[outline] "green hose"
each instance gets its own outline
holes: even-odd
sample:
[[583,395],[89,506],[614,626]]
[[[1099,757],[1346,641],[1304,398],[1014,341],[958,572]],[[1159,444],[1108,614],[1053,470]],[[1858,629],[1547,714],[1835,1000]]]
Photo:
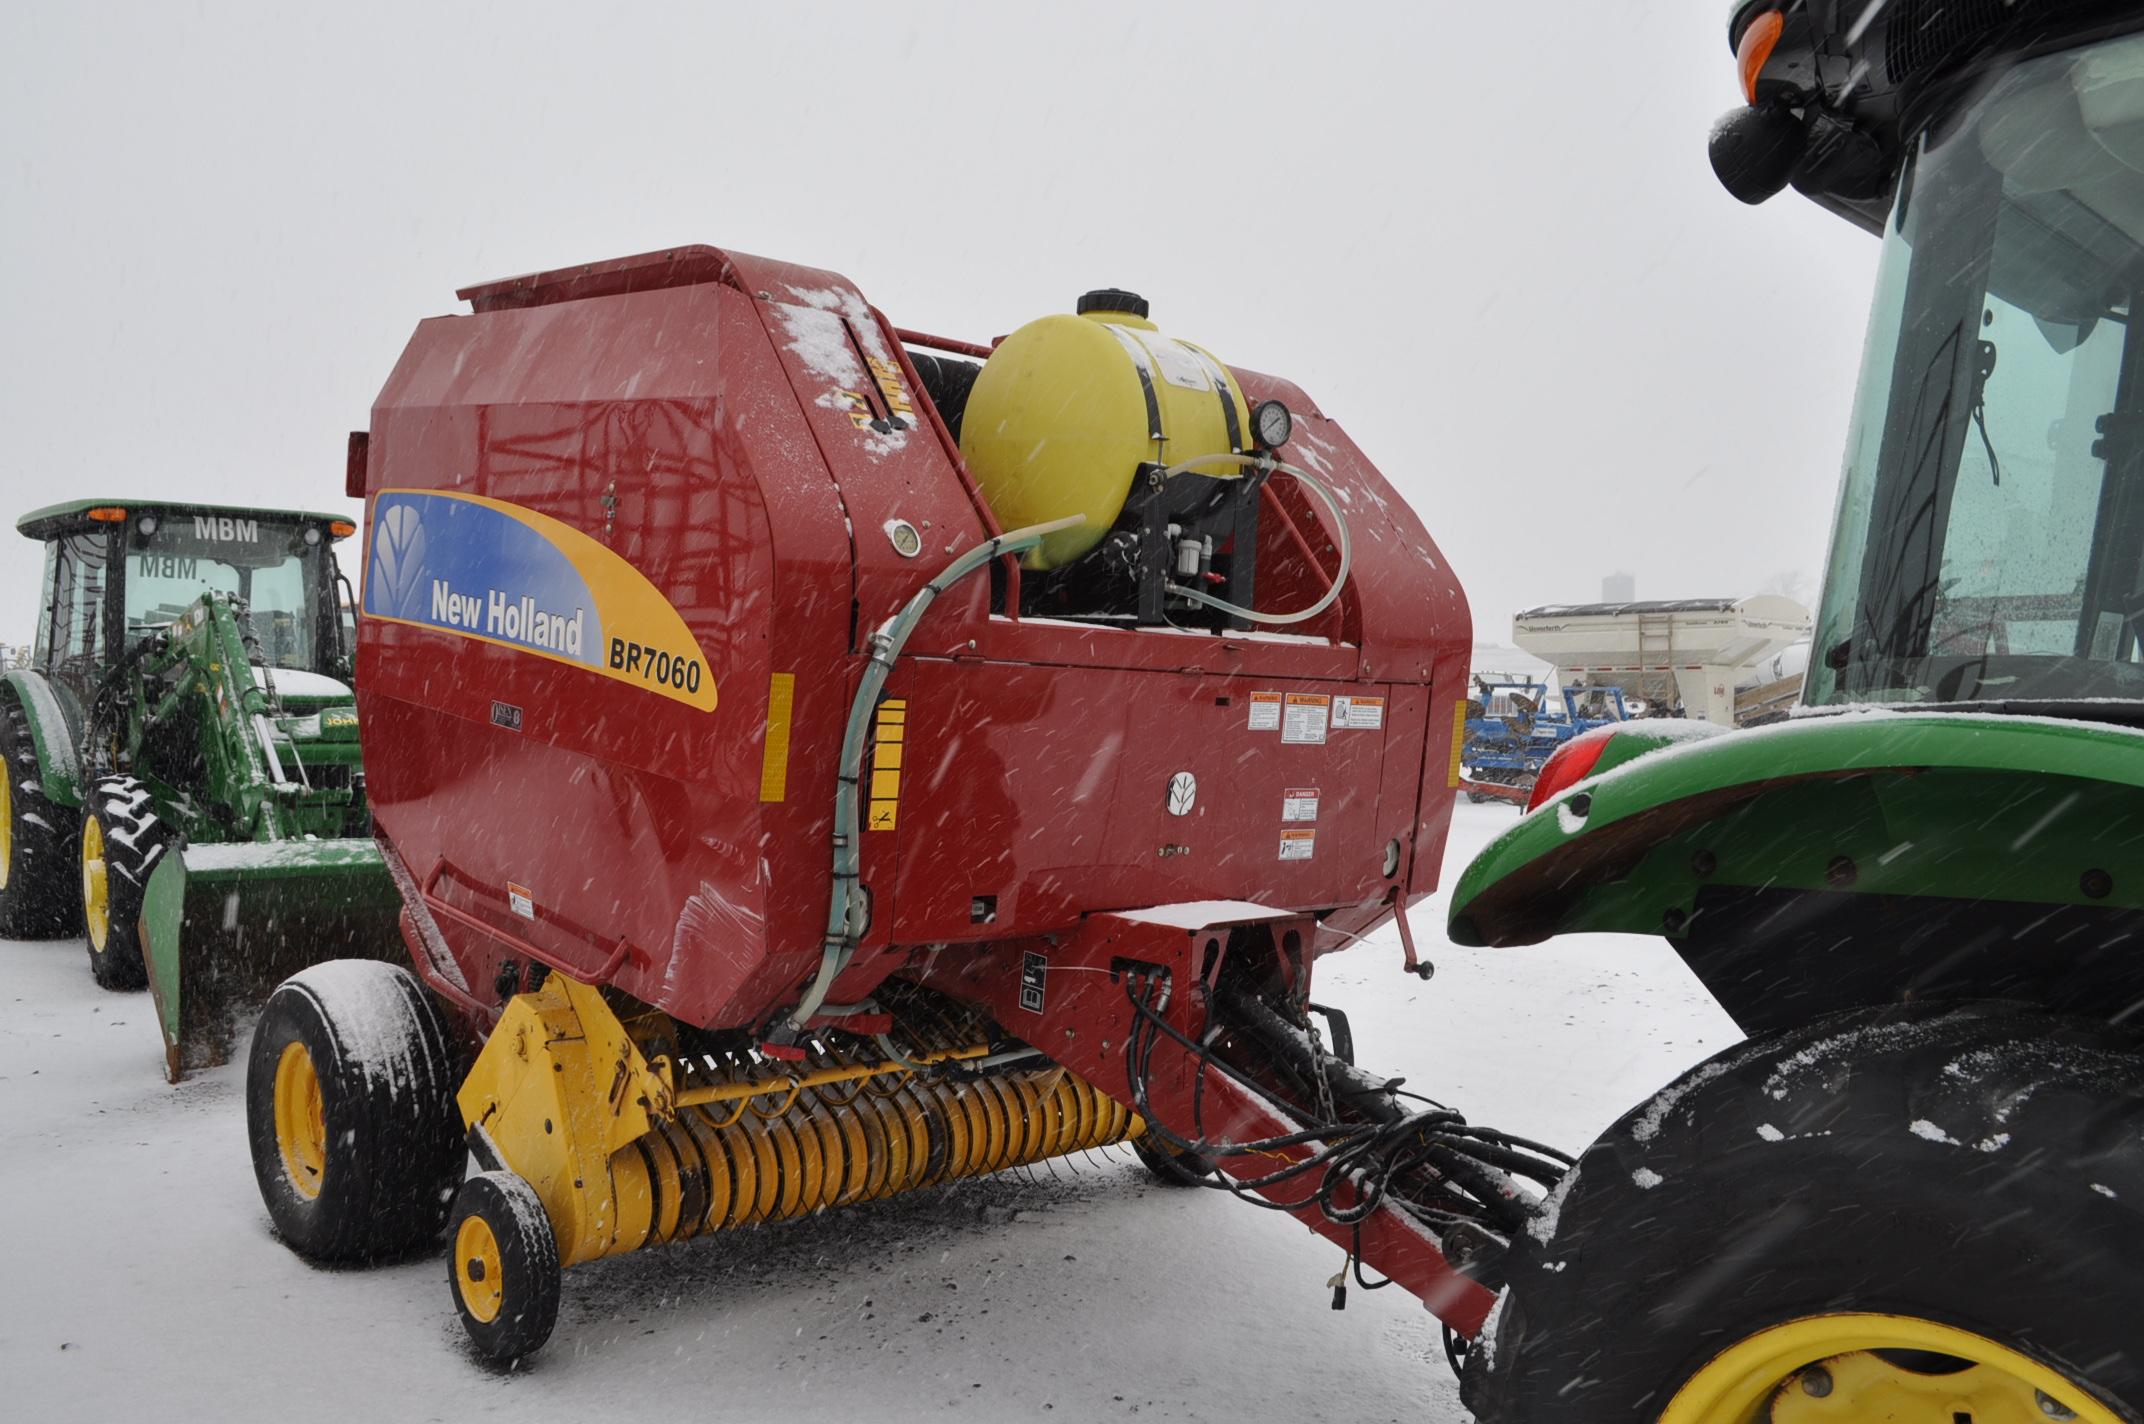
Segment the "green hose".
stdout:
[[868,660],[847,721],[839,764],[833,832],[832,890],[820,969],[800,1001],[777,1032],[791,1039],[818,1013],[832,985],[853,954],[866,924],[866,907],[858,893],[858,792],[866,727],[886,681],[909,636],[936,599],[952,585],[1003,554],[1023,552],[1039,544],[1045,536],[1086,522],[1082,514],[1001,533],[956,558],[870,636]]

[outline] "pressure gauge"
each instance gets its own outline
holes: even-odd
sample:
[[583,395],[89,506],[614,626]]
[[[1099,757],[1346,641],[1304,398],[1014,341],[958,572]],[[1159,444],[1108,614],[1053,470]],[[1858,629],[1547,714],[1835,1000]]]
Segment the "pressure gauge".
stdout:
[[1264,400],[1252,410],[1252,426],[1260,448],[1275,449],[1286,443],[1292,431],[1292,417],[1285,405],[1279,400]]

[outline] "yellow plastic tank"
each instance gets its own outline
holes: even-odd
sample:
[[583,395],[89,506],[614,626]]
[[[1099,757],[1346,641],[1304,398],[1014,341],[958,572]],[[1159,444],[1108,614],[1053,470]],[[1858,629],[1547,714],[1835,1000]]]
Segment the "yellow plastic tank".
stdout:
[[[1077,560],[1100,542],[1120,514],[1142,464],[1175,465],[1202,456],[1244,452],[1253,440],[1245,398],[1229,370],[1199,346],[1163,335],[1147,317],[1147,302],[1128,292],[1105,289],[1080,298],[1078,314],[1046,316],[1023,326],[1002,341],[984,364],[967,402],[960,450],[1003,528],[1019,527],[1080,513],[1087,522],[1049,536],[1025,556],[1024,567],[1047,570]],[[1225,479],[1241,475],[1241,467],[1219,463],[1197,472]]]

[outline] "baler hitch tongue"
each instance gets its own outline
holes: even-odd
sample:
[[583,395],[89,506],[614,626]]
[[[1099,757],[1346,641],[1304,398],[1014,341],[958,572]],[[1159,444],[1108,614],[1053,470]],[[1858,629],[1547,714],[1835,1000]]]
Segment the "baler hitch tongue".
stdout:
[[1309,1005],[1278,1000],[1224,977],[1209,993],[1213,1025],[1200,1032],[1197,1011],[1171,1006],[1170,971],[1159,965],[1125,966],[1121,977],[1134,1019],[1123,1059],[1133,1106],[1148,1126],[1147,1152],[1205,1168],[1201,1181],[1259,1205],[1288,1212],[1341,1246],[1347,1258],[1332,1282],[1335,1309],[1344,1308],[1346,1276],[1375,1288],[1360,1272],[1366,1266],[1416,1292],[1461,1338],[1478,1329],[1507,1244],[1528,1226],[1573,1159],[1551,1147],[1468,1121],[1461,1113],[1357,1067],[1322,1044]]
[[167,1077],[176,1084],[191,1071],[228,1062],[237,1034],[282,979],[326,957],[391,959],[404,954],[396,927],[400,901],[373,841],[353,838],[175,847],[158,861],[145,888],[140,925],[143,956],[165,1046]]

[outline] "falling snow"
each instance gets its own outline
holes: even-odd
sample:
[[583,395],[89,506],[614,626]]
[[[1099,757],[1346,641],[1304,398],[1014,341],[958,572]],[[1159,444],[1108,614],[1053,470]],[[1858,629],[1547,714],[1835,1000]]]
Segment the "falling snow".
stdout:
[[[646,1413],[703,1411],[714,1378],[730,1418],[857,1414],[887,1424],[943,1424],[949,1406],[989,1419],[1120,1420],[1133,1402],[1149,1417],[1199,1419],[1211,1397],[1211,1355],[1152,1322],[1201,1320],[1202,1339],[1267,1342],[1237,1365],[1241,1420],[1394,1419],[1450,1424],[1464,1420],[1430,1316],[1398,1290],[1352,1294],[1345,1313],[1325,1308],[1339,1252],[1321,1239],[1213,1194],[1156,1188],[1123,1153],[1076,1159],[568,1271],[560,1329],[524,1378],[495,1376],[467,1357],[435,1253],[369,1270],[317,1271],[272,1238],[246,1160],[240,1066],[209,1069],[174,1090],[161,1080],[161,1048],[147,996],[106,994],[90,983],[80,941],[0,944],[11,965],[0,1027],[0,1216],[21,1222],[94,1218],[106,1249],[85,1261],[74,1231],[23,1232],[11,1249],[10,1279],[40,1282],[36,1292],[0,1291],[0,1376],[33,1417],[124,1417],[150,1378],[165,1418],[283,1419],[289,1397],[362,1400],[373,1417],[585,1417],[629,1398]],[[1736,1034],[1663,945],[1624,937],[1576,936],[1526,951],[1464,950],[1441,943],[1442,895],[1411,917],[1438,976],[1427,985],[1405,974],[1389,931],[1319,963],[1319,998],[1349,1011],[1363,1061],[1463,1106],[1473,1118],[1576,1148],[1656,1087]],[[1507,807],[1458,806],[1445,881],[1512,816]],[[369,1042],[393,1039],[396,1006],[376,997]]]

